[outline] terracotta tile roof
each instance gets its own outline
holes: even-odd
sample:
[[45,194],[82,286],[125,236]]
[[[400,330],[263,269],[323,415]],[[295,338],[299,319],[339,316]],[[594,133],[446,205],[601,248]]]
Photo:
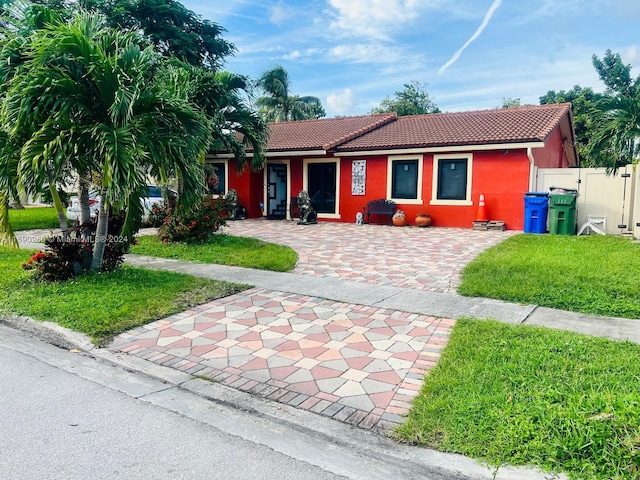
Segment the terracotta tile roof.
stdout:
[[382,127],[337,146],[336,152],[352,151],[381,150],[400,148],[412,148],[446,146],[495,144],[508,143],[519,143],[544,141],[559,124],[564,116],[570,111],[570,103],[487,110],[400,117],[395,121],[386,124]]
[[328,150],[377,128],[394,121],[397,117],[395,113],[362,116],[342,117],[326,119],[273,123],[269,125],[270,131],[268,140],[267,151]]

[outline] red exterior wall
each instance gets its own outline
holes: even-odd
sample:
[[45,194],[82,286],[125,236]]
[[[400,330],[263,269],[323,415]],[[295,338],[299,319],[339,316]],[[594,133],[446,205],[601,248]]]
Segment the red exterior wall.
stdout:
[[569,166],[567,157],[563,146],[561,130],[557,127],[552,133],[545,143],[545,147],[540,149],[533,149],[534,163],[537,168],[566,168]]
[[263,200],[263,171],[251,172],[247,169],[239,173],[236,170],[235,160],[229,160],[228,171],[227,190],[236,189],[240,203],[246,208],[249,218],[257,218],[262,216],[259,203]]
[[[341,222],[355,223],[357,213],[362,212],[368,201],[385,198],[387,194],[387,169],[386,156],[370,157],[363,156],[361,157],[341,157],[340,188],[341,193],[340,204]],[[366,180],[365,195],[352,195],[352,162],[355,160],[366,160]],[[390,223],[388,216],[384,216],[376,215],[371,217],[371,223]]]
[[477,216],[480,195],[484,193],[487,217],[491,220],[504,221],[507,229],[521,230],[524,225],[524,194],[528,189],[530,164],[525,150],[491,151],[474,152],[473,158],[472,187],[471,195],[473,206],[453,206],[427,205],[432,194],[432,184],[433,160],[429,161],[428,176],[428,185],[424,185],[427,213],[431,213],[433,225],[441,226],[471,228]]

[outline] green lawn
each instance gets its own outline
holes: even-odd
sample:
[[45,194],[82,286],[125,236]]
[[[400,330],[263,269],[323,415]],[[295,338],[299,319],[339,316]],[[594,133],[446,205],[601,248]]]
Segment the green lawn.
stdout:
[[59,224],[56,211],[53,207],[30,207],[23,209],[9,209],[9,219],[11,227],[14,231],[35,229],[52,229],[59,228]]
[[631,318],[640,318],[640,244],[625,238],[614,236],[574,236],[521,234],[510,238],[480,255],[464,269],[458,294],[494,298],[513,302],[526,303],[590,314]]
[[89,335],[99,346],[108,343],[114,335],[133,328],[224,296],[243,290],[246,286],[204,279],[176,273],[125,267],[113,272],[88,275],[68,282],[34,283],[27,272],[21,269],[20,262],[28,260],[32,252],[25,250],[11,250],[0,247],[0,268],[3,273],[0,277],[0,314],[15,314],[28,316],[38,320],[49,320],[71,329]]
[[440,362],[427,377],[405,424],[396,433],[406,441],[486,460],[493,465],[537,465],[549,471],[565,471],[576,479],[640,479],[640,345],[533,327],[508,325],[495,322],[463,319],[457,323]]
[[131,253],[166,258],[178,259],[202,263],[210,263],[284,272],[292,270],[297,262],[297,255],[294,250],[288,247],[265,242],[252,238],[238,237],[222,234],[216,234],[208,243],[200,244],[172,243],[163,243],[155,236],[145,236],[137,237],[139,243],[131,248]]

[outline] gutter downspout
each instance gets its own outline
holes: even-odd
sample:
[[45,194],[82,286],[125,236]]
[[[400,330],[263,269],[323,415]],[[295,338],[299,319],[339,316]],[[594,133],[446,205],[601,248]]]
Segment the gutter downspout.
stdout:
[[535,177],[534,173],[535,173],[534,159],[531,147],[527,147],[527,156],[530,162],[529,183],[529,191],[534,191],[536,187],[535,182]]

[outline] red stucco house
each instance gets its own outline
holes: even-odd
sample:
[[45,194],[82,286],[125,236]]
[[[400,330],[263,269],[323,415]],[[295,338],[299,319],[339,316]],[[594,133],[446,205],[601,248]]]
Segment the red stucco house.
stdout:
[[237,173],[231,156],[223,152],[207,155],[207,162],[215,164],[220,175],[219,193],[235,188],[250,217],[290,218],[292,201],[302,189],[308,191],[321,221],[339,221],[353,223],[368,201],[383,198],[392,200],[405,212],[410,224],[417,213],[430,213],[434,226],[471,227],[477,214],[480,194],[484,194],[489,219],[505,221],[506,228],[522,230],[524,218],[524,193],[535,188],[537,168],[575,167],[578,163],[570,103],[503,109],[397,117],[394,113],[271,124],[266,163],[262,171]]

